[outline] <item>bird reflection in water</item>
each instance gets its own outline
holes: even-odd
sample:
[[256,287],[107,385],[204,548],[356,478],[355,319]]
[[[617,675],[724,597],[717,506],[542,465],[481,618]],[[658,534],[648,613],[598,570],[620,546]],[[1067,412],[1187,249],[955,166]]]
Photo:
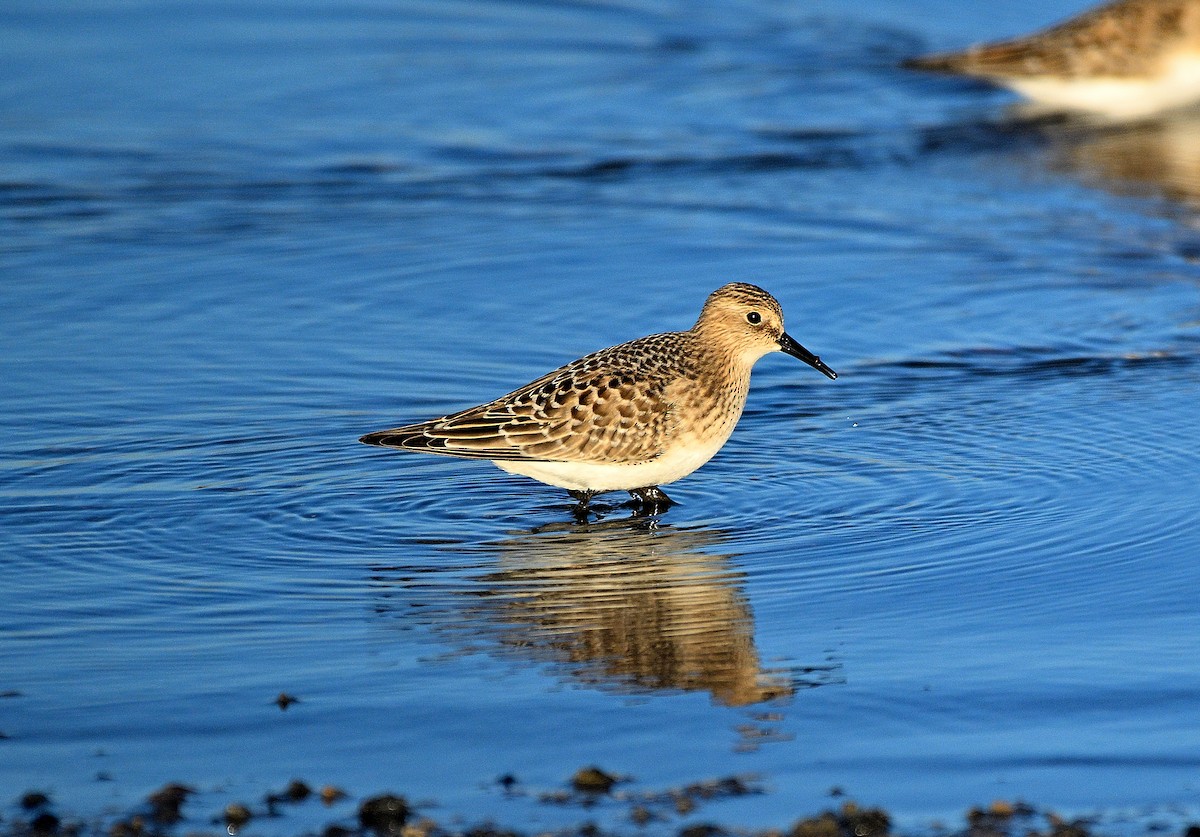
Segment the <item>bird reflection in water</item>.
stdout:
[[[719,705],[745,706],[791,696],[798,690],[841,681],[840,665],[826,660],[815,666],[764,669],[755,646],[753,616],[742,588],[743,576],[719,549],[726,536],[712,529],[668,527],[650,518],[635,517],[588,524],[552,526],[470,548],[490,559],[464,586],[458,586],[433,608],[419,608],[444,637],[448,632],[462,651],[490,653],[548,665],[561,676],[594,687],[632,693],[667,691],[707,691]],[[428,591],[433,581],[426,570],[413,590]],[[404,568],[390,568],[378,581]]]
[[1200,209],[1200,112],[1188,111],[1130,125],[1073,129],[1066,125],[1047,131],[1051,168],[1071,174],[1091,186],[1122,194],[1160,195],[1194,209]]
[[1017,148],[1038,166],[1066,175],[1090,187],[1125,196],[1163,197],[1190,211],[1200,210],[1200,107],[1131,123],[1111,123],[1080,116],[1044,113],[1035,106],[1020,104],[1005,109],[1002,119],[923,128],[918,134],[922,149],[928,153],[951,149],[1012,153]]

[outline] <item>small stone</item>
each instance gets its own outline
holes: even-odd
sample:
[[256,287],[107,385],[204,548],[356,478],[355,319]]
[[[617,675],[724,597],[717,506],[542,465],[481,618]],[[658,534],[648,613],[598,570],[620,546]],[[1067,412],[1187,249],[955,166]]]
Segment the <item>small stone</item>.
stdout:
[[119,821],[113,824],[109,830],[109,837],[142,837],[145,833],[145,824],[143,818],[136,816],[128,820]]
[[30,811],[50,804],[50,799],[45,793],[32,791],[23,795],[20,800],[20,805],[25,811]]
[[676,812],[681,815],[686,815],[690,813],[695,809],[696,805],[695,801],[690,796],[681,793],[673,794],[673,801]]
[[617,777],[593,766],[579,769],[570,781],[575,790],[582,793],[599,794],[607,794],[618,781]]
[[791,837],[840,837],[840,830],[837,818],[830,812],[825,812],[817,816],[806,818],[795,823],[789,833]]
[[320,792],[320,797],[322,801],[326,806],[330,806],[349,795],[343,790],[331,785],[325,785]]
[[1052,837],[1091,837],[1091,832],[1085,820],[1079,819],[1067,822],[1060,820],[1053,825],[1052,833]]
[[225,807],[224,816],[224,820],[228,827],[233,830],[237,830],[251,820],[252,814],[249,808],[245,805],[241,803],[231,803]]
[[881,809],[861,808],[852,802],[846,802],[843,806],[841,814],[841,823],[843,830],[858,837],[877,837],[888,834],[890,829],[890,817]]
[[48,812],[42,812],[32,819],[30,823],[30,829],[33,834],[42,837],[45,835],[53,835],[58,833],[60,824],[59,818],[53,814]]
[[150,816],[158,823],[166,825],[174,824],[182,819],[181,808],[187,797],[195,792],[192,788],[176,783],[169,783],[150,795],[147,799],[151,809]]
[[739,777],[733,776],[718,780],[716,787],[717,793],[722,796],[741,796],[753,793],[753,790]]
[[287,800],[293,802],[301,802],[307,799],[312,793],[311,789],[307,784],[302,781],[297,779],[290,782],[284,791],[284,795]]
[[1016,811],[1015,807],[1009,802],[1002,800],[994,800],[989,807],[989,813],[994,817],[1005,819],[1013,817]]
[[363,828],[372,830],[380,835],[399,835],[410,813],[408,803],[403,797],[388,794],[366,799],[359,808],[359,819]]

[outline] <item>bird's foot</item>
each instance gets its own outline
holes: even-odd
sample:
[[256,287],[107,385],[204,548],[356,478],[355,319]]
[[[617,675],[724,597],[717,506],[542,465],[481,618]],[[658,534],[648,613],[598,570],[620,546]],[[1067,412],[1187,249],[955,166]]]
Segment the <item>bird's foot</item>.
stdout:
[[572,490],[568,490],[568,494],[576,501],[576,505],[572,506],[571,511],[577,523],[584,523],[588,522],[593,511],[590,504],[592,499],[598,492],[587,490],[582,491]]
[[663,513],[676,503],[672,500],[657,486],[649,486],[644,488],[634,489],[629,491],[637,515],[655,515]]
[[590,490],[568,490],[568,494],[577,502],[577,504],[585,509],[589,506],[592,499],[598,492]]

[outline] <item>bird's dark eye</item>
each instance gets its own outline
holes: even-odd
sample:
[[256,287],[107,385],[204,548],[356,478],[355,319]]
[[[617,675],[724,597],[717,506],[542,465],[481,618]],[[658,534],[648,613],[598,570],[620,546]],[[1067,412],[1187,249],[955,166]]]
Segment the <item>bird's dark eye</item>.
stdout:
[[760,314],[756,311],[750,311],[746,316],[746,318],[750,324],[756,325],[761,323],[762,319]]

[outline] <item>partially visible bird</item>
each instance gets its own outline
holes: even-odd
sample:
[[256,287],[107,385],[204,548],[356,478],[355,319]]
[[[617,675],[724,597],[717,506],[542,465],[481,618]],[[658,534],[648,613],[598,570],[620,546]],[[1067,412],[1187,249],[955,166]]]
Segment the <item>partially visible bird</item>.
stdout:
[[1007,87],[1048,109],[1089,112],[1118,120],[1138,119],[1200,101],[1200,0],[1117,0],[1095,8],[1059,24],[1023,37],[977,45],[962,51],[923,56],[907,60],[902,65],[909,68],[974,77]]
[[673,503],[659,487],[686,476],[708,461],[725,443],[741,415],[747,396],[752,366],[763,356],[777,350],[798,358],[834,380],[836,373],[784,331],[781,306],[767,291],[747,283],[731,283],[710,294],[691,330],[647,336],[587,355],[493,401],[432,420],[363,435],[362,443],[494,462],[501,469],[568,490],[584,510],[594,494],[619,490],[629,491],[641,511],[655,514]]

